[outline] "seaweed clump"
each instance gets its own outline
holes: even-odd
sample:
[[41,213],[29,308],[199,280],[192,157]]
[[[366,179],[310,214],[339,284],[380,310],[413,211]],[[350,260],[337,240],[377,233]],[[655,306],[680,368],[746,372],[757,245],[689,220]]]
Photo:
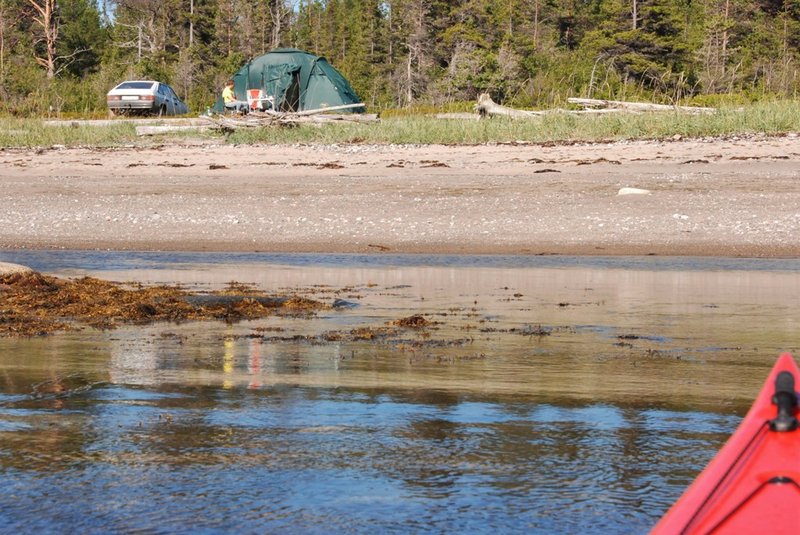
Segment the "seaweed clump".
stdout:
[[414,314],[414,315],[396,320],[392,322],[395,325],[406,328],[421,329],[430,326],[431,322],[426,319],[420,314]]
[[310,314],[330,306],[312,299],[290,296],[267,296],[246,285],[231,283],[226,290],[208,294],[192,294],[178,286],[163,285],[151,286],[113,282],[90,277],[63,279],[34,272],[8,274],[0,278],[0,336],[35,336],[75,328],[76,323],[102,329],[111,329],[122,323],[141,324],[164,321],[215,320],[235,321],[262,318],[277,313],[294,314]]

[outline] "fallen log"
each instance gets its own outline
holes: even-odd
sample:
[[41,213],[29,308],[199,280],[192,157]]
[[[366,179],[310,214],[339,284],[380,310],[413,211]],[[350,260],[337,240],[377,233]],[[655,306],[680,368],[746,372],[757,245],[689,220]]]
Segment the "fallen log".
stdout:
[[297,112],[292,112],[298,116],[305,116],[336,111],[365,107],[365,103],[354,103],[356,104],[351,104],[328,107],[308,110]]
[[566,102],[583,106],[583,110],[571,110],[555,109],[539,111],[520,110],[508,107],[495,103],[488,94],[483,93],[479,97],[475,108],[481,117],[505,116],[515,118],[532,118],[554,113],[583,114],[597,114],[626,112],[631,113],[638,113],[660,111],[676,111],[693,114],[716,113],[716,108],[656,104],[652,103],[619,101],[578,98],[568,98]]
[[559,108],[538,111],[522,110],[512,108],[500,105],[494,102],[488,94],[481,94],[475,107],[479,115],[471,114],[437,114],[437,118],[454,119],[460,119],[483,118],[497,116],[505,116],[515,118],[532,118],[552,114],[569,114],[573,115],[596,114],[617,113],[627,111],[630,113],[640,113],[637,111],[619,109],[601,109],[567,110]]
[[123,124],[132,124],[141,126],[145,125],[182,126],[198,126],[203,124],[202,120],[197,118],[177,117],[179,118],[156,118],[119,117],[112,119],[97,119],[75,120],[48,120],[41,123],[48,127],[72,127],[95,126],[111,126]]
[[459,120],[479,120],[481,117],[481,115],[474,113],[460,112],[462,113],[439,113],[434,116],[438,119]]
[[488,94],[484,93],[479,96],[478,101],[476,106],[476,110],[481,117],[504,116],[515,118],[529,118],[543,115],[543,112],[514,109],[495,103]]
[[366,123],[379,121],[377,114],[321,114],[323,115],[305,116],[300,116],[295,119],[299,122],[328,123],[329,122],[345,122]]
[[188,126],[190,125],[169,125],[147,126],[136,126],[136,135],[139,136],[155,135],[188,131],[199,131],[208,130],[212,126],[205,124],[207,125]]
[[622,109],[630,111],[642,112],[651,111],[678,111],[688,113],[714,113],[718,110],[714,108],[656,104],[652,103],[617,101],[596,99],[580,98],[568,98],[567,102],[589,108]]
[[202,116],[204,120],[211,124],[212,128],[231,131],[240,128],[253,128],[275,126],[296,126],[302,124],[316,125],[341,122],[367,123],[380,121],[377,114],[337,114],[325,113],[321,110],[307,110],[312,113],[277,112],[270,110],[262,112],[254,112],[244,115],[224,115]]

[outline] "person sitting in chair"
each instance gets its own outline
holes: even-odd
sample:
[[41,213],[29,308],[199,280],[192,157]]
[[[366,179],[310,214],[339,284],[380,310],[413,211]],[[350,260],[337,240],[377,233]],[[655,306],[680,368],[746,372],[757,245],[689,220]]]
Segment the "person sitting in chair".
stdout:
[[234,80],[229,80],[222,92],[222,97],[225,109],[244,113],[248,113],[249,106],[247,102],[237,100],[234,90]]

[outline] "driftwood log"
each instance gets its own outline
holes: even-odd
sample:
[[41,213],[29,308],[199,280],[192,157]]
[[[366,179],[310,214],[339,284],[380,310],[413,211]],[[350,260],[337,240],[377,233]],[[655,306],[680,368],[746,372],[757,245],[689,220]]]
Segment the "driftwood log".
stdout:
[[[475,117],[484,118],[498,116],[502,116],[514,118],[523,118],[527,119],[532,118],[539,117],[550,114],[577,114],[575,115],[590,114],[618,113],[626,110],[618,109],[596,109],[574,110],[567,110],[558,108],[538,111],[522,110],[512,108],[500,105],[494,102],[489,95],[484,93],[480,95],[475,108],[478,113]],[[459,114],[448,114],[444,116],[441,114],[436,118],[465,118],[456,116]]]
[[246,115],[218,115],[205,117],[206,121],[214,128],[222,130],[235,130],[241,128],[253,128],[275,126],[295,126],[303,124],[317,125],[348,122],[362,123],[379,122],[378,116],[374,114],[367,115],[361,114],[331,114],[308,116],[300,116],[291,113],[277,114],[254,112]]
[[598,109],[596,108],[613,109],[640,112],[663,111],[676,111],[699,114],[704,113],[712,113],[716,112],[716,108],[684,106],[655,104],[653,103],[631,102],[580,98],[567,98],[568,103],[576,104],[587,108]]
[[299,112],[294,112],[296,115],[301,116],[316,115],[314,114],[326,113],[332,111],[339,111],[347,109],[362,108],[366,107],[364,103],[354,103],[356,104],[351,104],[335,106],[328,107],[301,111]]
[[174,117],[156,117],[148,118],[119,116],[113,119],[62,120],[53,120],[43,121],[43,125],[49,127],[72,127],[74,128],[86,126],[108,126],[124,124],[132,124],[138,126],[170,126],[197,127],[205,124],[203,120],[198,118]]
[[476,106],[476,110],[481,117],[504,116],[515,118],[527,118],[541,116],[543,112],[532,111],[515,109],[500,105],[494,102],[488,94],[484,93],[479,95],[478,101]]
[[212,127],[206,123],[201,125],[194,126],[184,125],[151,125],[136,126],[135,130],[137,136],[158,135],[178,132],[195,131],[202,131],[210,129]]
[[437,113],[435,116],[436,119],[461,120],[477,120],[482,119],[480,115],[476,113],[462,112],[455,112],[451,113]]
[[328,112],[340,110],[363,107],[363,103],[308,110],[297,112],[280,112],[272,110],[251,112],[247,114],[200,116],[214,128],[231,131],[240,128],[249,128],[273,126],[296,126],[300,124],[309,124],[316,125],[340,122],[371,123],[380,121],[377,114],[359,114],[355,113],[333,114]]
[[581,105],[585,109],[577,110],[554,109],[538,111],[521,110],[508,107],[495,103],[488,94],[480,94],[475,108],[481,118],[500,116],[516,118],[531,118],[553,113],[582,114],[594,114],[617,113],[623,112],[632,113],[675,111],[693,114],[712,113],[717,112],[715,108],[667,105],[648,103],[576,98],[567,98],[568,103]]

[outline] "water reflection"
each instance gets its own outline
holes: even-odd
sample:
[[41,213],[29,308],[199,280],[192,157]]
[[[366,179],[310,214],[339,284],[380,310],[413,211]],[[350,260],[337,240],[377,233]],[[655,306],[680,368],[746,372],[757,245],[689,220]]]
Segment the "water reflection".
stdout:
[[[304,318],[274,317],[254,322],[163,324],[106,331],[83,330],[46,338],[0,339],[0,532],[54,531],[63,528],[89,533],[142,531],[307,532],[572,532],[645,533],[734,429],[778,352],[796,346],[798,278],[794,271],[642,270],[554,266],[536,267],[362,266],[355,270],[315,266],[211,263],[196,271],[124,265],[92,275],[210,287],[235,279],[272,288],[300,289],[322,299],[347,298],[359,306]],[[396,328],[393,320],[420,313],[432,323],[424,329]],[[365,329],[388,334],[369,339],[352,335]]]
[[[663,510],[669,501],[663,489],[682,485],[735,424],[737,418],[596,405],[561,406],[495,401],[445,393],[388,393],[282,387],[264,391],[202,387],[144,391],[108,385],[71,399],[59,416],[40,408],[24,415],[30,429],[4,434],[2,464],[5,482],[14,489],[0,498],[9,526],[28,529],[28,517],[43,525],[57,521],[88,532],[107,530],[181,531],[186,528],[252,532],[291,530],[329,531],[412,530],[456,531],[533,530],[567,532],[590,529],[621,532],[646,531],[656,510]],[[34,499],[47,487],[47,505]],[[1,413],[4,420],[15,412],[7,407]],[[686,433],[686,423],[690,421],[696,430]],[[73,501],[78,490],[84,498]]]

